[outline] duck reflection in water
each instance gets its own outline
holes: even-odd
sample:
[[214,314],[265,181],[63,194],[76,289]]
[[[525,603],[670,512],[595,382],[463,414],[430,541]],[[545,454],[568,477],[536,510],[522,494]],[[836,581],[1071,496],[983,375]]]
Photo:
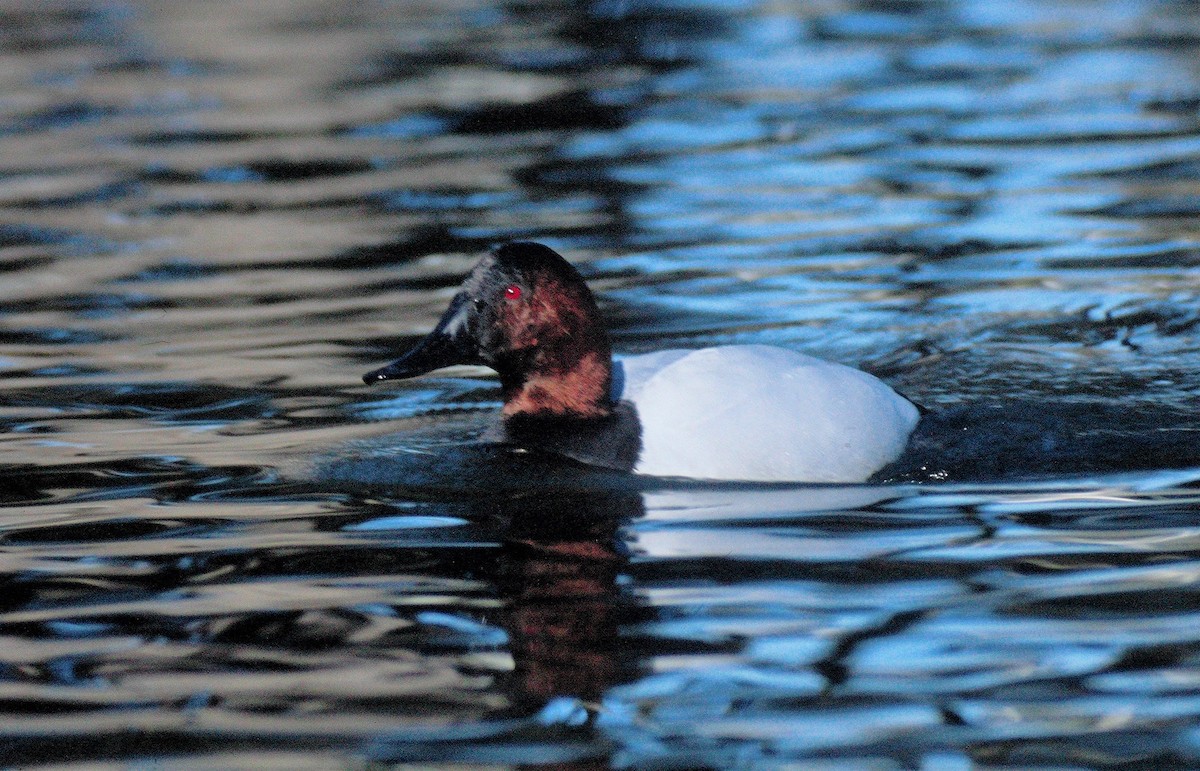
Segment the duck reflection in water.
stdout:
[[513,514],[499,564],[497,582],[507,602],[502,623],[508,632],[514,664],[514,697],[542,704],[558,697],[571,697],[595,705],[609,688],[634,676],[633,658],[619,641],[621,627],[629,621],[634,611],[633,599],[620,589],[618,578],[628,561],[617,539],[619,527],[642,514],[642,498],[637,492],[591,492],[560,496],[532,495],[510,501]]
[[[385,448],[376,453],[342,454],[317,470],[324,486],[343,485],[359,494],[369,487],[385,499],[419,500],[478,526],[479,536],[464,536],[473,548],[428,552],[443,562],[436,572],[489,584],[502,605],[479,620],[504,631],[512,666],[497,668],[485,692],[508,705],[488,719],[513,722],[519,734],[540,743],[553,737],[556,768],[603,768],[611,743],[594,724],[606,693],[638,676],[638,650],[622,643],[622,630],[641,619],[640,603],[619,578],[629,565],[621,529],[644,516],[643,493],[633,477],[545,456],[467,442],[446,447],[434,454],[394,453]],[[395,761],[413,758],[412,737],[397,734],[395,740],[383,735],[367,752],[376,761]],[[479,550],[479,538],[496,547]]]

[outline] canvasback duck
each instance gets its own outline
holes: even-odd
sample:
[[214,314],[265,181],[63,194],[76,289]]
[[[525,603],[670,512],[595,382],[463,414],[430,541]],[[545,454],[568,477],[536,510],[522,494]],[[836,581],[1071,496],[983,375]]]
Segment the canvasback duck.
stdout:
[[576,269],[551,248],[532,242],[511,242],[498,247],[477,263],[429,336],[395,362],[363,376],[366,383],[414,377],[453,364],[487,365],[499,374],[503,403],[500,423],[482,438],[527,449],[547,451],[589,464],[650,475],[749,481],[862,482],[901,454],[918,420],[918,409],[877,378],[855,369],[781,348],[762,345],[734,345],[695,350],[670,350],[613,360],[610,342],[592,293]]

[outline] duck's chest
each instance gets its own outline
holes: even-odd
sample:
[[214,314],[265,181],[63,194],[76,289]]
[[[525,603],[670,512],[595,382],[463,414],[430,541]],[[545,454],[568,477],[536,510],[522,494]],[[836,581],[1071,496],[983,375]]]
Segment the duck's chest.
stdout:
[[492,427],[483,436],[483,440],[552,453],[590,465],[622,471],[634,471],[642,451],[641,426],[635,408],[627,402],[619,402],[608,417],[596,418],[582,418],[570,419],[524,416],[511,417]]

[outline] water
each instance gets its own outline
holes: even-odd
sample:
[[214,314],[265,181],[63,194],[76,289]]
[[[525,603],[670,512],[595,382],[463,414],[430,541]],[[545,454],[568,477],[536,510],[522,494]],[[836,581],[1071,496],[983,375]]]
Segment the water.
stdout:
[[[296,3],[65,3],[0,8],[0,577],[0,761],[5,765],[327,768],[383,764],[668,768],[1156,767],[1200,765],[1200,450],[1194,448],[1200,282],[1200,18],[1186,1],[890,2]],[[872,370],[930,410],[907,456],[869,485],[841,487],[725,485],[632,479],[496,453],[470,443],[498,399],[494,380],[474,369],[368,390],[358,379],[426,332],[469,265],[492,242],[535,237],[567,253],[600,292],[618,350],[629,352],[736,342],[774,343]]]

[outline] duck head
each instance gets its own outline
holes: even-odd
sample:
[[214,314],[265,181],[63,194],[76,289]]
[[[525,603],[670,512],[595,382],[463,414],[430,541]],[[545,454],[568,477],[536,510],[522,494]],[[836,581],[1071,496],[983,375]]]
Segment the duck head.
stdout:
[[609,416],[613,408],[610,394],[612,378],[611,347],[592,293],[575,268],[551,248],[532,242],[511,242],[498,247],[477,263],[431,333],[396,362],[366,374],[363,378],[368,385],[382,380],[410,378],[456,364],[483,364],[499,373],[504,402],[503,417],[566,417],[593,418]]

